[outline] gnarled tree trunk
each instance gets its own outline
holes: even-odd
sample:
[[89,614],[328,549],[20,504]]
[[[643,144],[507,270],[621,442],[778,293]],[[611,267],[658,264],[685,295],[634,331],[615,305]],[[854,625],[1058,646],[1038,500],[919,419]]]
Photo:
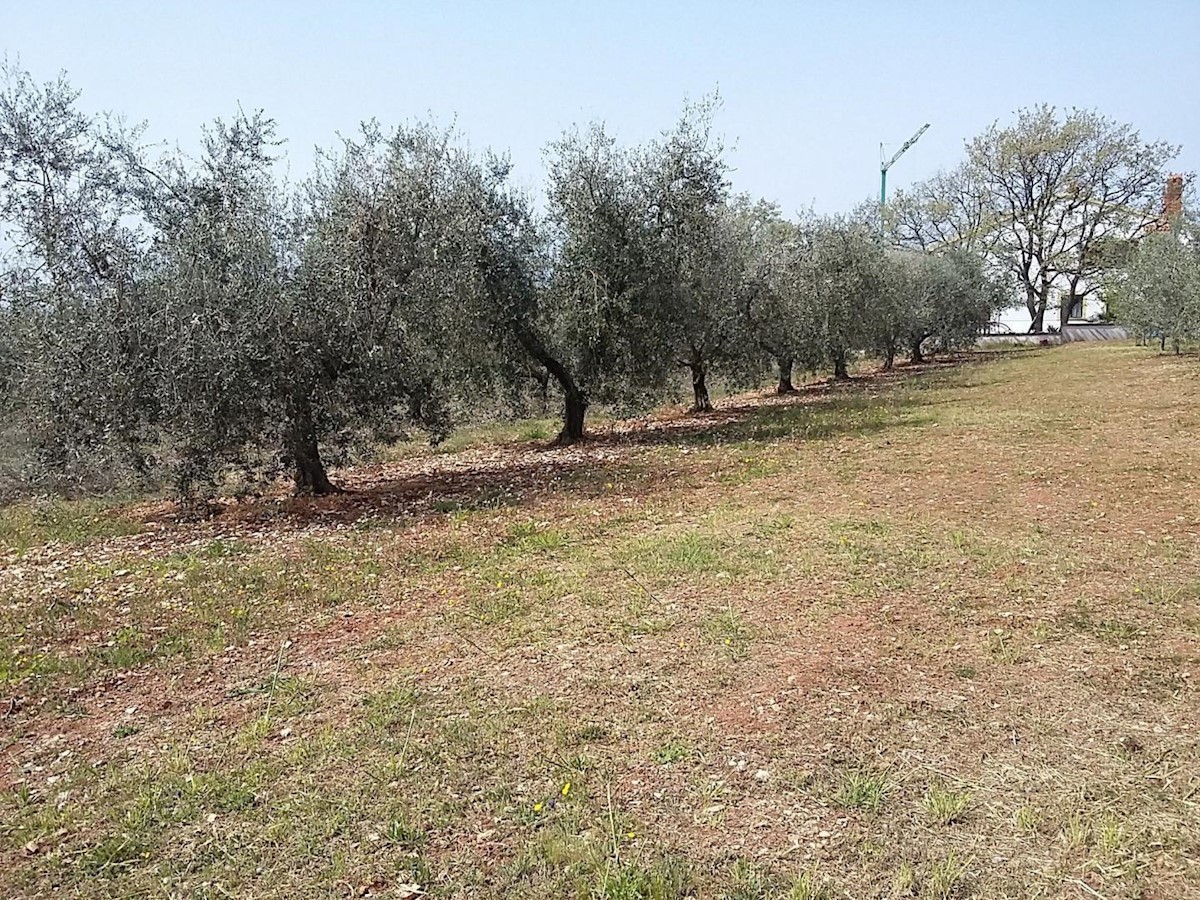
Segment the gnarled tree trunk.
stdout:
[[555,443],[561,445],[573,444],[583,440],[585,436],[584,424],[588,401],[585,393],[576,387],[572,381],[569,388],[564,386],[564,425],[557,438]]
[[912,339],[909,349],[909,358],[911,363],[916,364],[924,363],[925,359],[922,350],[923,338]]
[[779,379],[776,394],[787,394],[796,392],[792,381],[793,361],[792,357],[777,357],[776,361],[779,375]]
[[706,369],[702,355],[698,349],[692,347],[690,359],[683,364],[691,371],[694,400],[691,412],[707,412],[713,409],[706,385]]
[[320,452],[310,402],[307,397],[300,397],[293,402],[288,437],[294,470],[294,483],[297,494],[324,495],[340,491],[329,480]]
[[837,380],[849,380],[848,365],[848,351],[845,349],[840,349],[833,352],[834,372],[834,378]]
[[555,379],[564,395],[564,406],[563,427],[554,443],[560,446],[574,444],[585,439],[585,418],[589,400],[586,392],[576,382],[566,366],[551,354],[540,338],[529,326],[517,328],[516,336],[527,353]]

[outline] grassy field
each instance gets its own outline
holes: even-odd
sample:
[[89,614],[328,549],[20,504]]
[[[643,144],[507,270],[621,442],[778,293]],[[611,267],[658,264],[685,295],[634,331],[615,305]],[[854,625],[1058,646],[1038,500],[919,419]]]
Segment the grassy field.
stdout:
[[669,413],[629,428],[609,427],[584,449],[538,450],[529,425],[458,440],[453,453],[404,455],[338,475],[353,493],[312,502],[273,497],[231,505],[206,521],[184,521],[168,503],[24,505],[0,513],[0,897],[176,897],[793,898],[1200,898],[1200,364],[1129,346],[1091,345],[992,356],[805,390],[795,398],[731,397],[706,420]]

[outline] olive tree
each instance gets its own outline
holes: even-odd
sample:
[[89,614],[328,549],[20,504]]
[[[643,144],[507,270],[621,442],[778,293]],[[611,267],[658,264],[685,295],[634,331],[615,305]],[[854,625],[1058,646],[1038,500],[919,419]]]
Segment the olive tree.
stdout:
[[898,350],[906,350],[912,362],[923,362],[928,347],[949,351],[972,345],[1004,301],[1002,289],[988,273],[981,256],[962,250],[940,252],[890,251],[885,257],[882,288],[879,299],[869,312],[872,347],[884,358],[884,369],[891,368]]
[[1152,233],[1140,241],[1132,255],[1120,286],[1115,292],[1114,305],[1121,320],[1136,330],[1145,339],[1156,337],[1162,350],[1169,344],[1177,354],[1185,342],[1200,339],[1200,234],[1193,224],[1177,221],[1172,228]]
[[1003,285],[990,270],[982,255],[963,249],[952,249],[927,257],[926,289],[929,307],[929,326],[923,340],[918,330],[910,334],[912,355],[920,359],[924,339],[930,339],[934,349],[949,351],[972,347],[985,328],[1007,304]]
[[63,77],[40,85],[25,71],[6,64],[0,71],[0,244],[4,245],[0,298],[8,338],[5,363],[9,414],[31,438],[45,467],[73,478],[101,476],[121,462],[142,463],[137,450],[151,403],[142,274],[146,238],[137,218],[133,186],[125,160],[138,133],[108,118],[88,115],[78,108],[78,94]]
[[500,267],[487,278],[491,313],[533,363],[545,370],[556,381],[565,402],[560,443],[583,440],[586,411],[594,400],[626,407],[643,406],[662,395],[672,370],[666,357],[660,308],[653,303],[657,286],[650,262],[650,225],[636,175],[635,154],[619,145],[599,124],[582,131],[570,130],[548,148],[548,191],[546,217],[536,225],[526,205],[508,191],[492,190],[489,264]]
[[474,283],[476,239],[472,226],[474,208],[466,154],[454,144],[454,134],[423,124],[398,128],[386,135],[375,125],[366,126],[361,140],[347,141],[340,157],[323,167],[308,186],[304,204],[296,284],[283,317],[295,362],[287,367],[280,393],[290,398],[292,441],[301,474],[306,470],[319,477],[318,441],[343,447],[350,436],[365,432],[376,438],[394,438],[408,422],[419,425],[439,440],[451,426],[449,402],[456,392],[470,396],[476,362],[469,339],[472,323],[460,314]]
[[447,377],[461,356],[451,353],[464,293],[471,284],[475,235],[463,221],[472,204],[461,182],[450,136],[427,125],[400,128],[386,134],[374,124],[317,163],[317,171],[293,201],[286,197],[273,175],[274,123],[257,114],[214,126],[196,172],[180,164],[166,166],[153,214],[160,229],[155,245],[154,285],[160,323],[161,423],[178,457],[182,482],[196,481],[267,448],[292,467],[297,491],[321,494],[336,490],[327,475],[324,451],[340,452],[356,439],[394,437],[405,422],[416,422],[438,437],[449,427]]
[[868,348],[871,344],[871,309],[883,292],[883,251],[875,232],[852,220],[832,218],[816,223],[811,242],[796,264],[797,288],[808,301],[802,318],[811,330],[812,340],[824,360],[833,367],[835,379],[849,378],[848,366],[854,351]]
[[638,166],[648,220],[650,277],[654,286],[652,296],[661,324],[667,351],[679,367],[689,371],[693,394],[693,412],[712,410],[707,378],[714,367],[724,368],[727,375],[744,375],[751,358],[758,356],[745,325],[743,297],[747,286],[746,243],[739,232],[740,218],[730,206],[723,148],[711,133],[715,98],[687,108],[677,125],[642,153]]
[[154,227],[145,286],[150,310],[143,325],[151,336],[155,366],[155,425],[159,428],[158,458],[171,470],[182,493],[211,478],[227,464],[242,461],[270,440],[267,436],[274,428],[271,386],[276,357],[277,315],[285,283],[286,228],[284,211],[272,176],[273,123],[261,115],[239,116],[229,123],[218,121],[205,133],[203,155],[194,165],[178,155],[165,157],[150,167],[141,192],[144,216]]
[[809,370],[816,370],[822,362],[824,353],[817,340],[814,325],[810,315],[813,311],[805,282],[802,278],[802,263],[811,251],[816,223],[806,220],[796,223],[784,218],[776,205],[761,201],[752,204],[744,197],[734,202],[733,214],[745,248],[746,286],[743,296],[743,317],[751,336],[767,359],[775,364],[778,376],[777,394],[794,393],[793,372],[796,366]]

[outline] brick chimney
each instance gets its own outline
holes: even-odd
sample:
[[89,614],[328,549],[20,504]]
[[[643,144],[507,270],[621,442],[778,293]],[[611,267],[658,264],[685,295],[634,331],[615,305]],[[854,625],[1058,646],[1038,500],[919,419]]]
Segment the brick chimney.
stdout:
[[1183,176],[1179,174],[1172,174],[1167,179],[1164,193],[1163,220],[1167,223],[1171,223],[1183,214]]

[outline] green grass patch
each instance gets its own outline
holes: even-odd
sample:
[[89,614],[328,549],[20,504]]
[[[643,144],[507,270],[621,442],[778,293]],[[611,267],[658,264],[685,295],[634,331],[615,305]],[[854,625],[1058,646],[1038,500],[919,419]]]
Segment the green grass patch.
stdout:
[[841,806],[848,809],[857,809],[869,812],[879,812],[892,786],[886,774],[865,769],[855,769],[844,773],[840,785],[834,795],[834,800]]
[[933,782],[929,787],[921,802],[926,813],[933,822],[940,825],[948,825],[962,820],[971,803],[972,798],[969,792],[955,790]]
[[46,499],[21,502],[0,508],[0,546],[20,553],[52,542],[68,545],[83,545],[97,540],[135,533],[142,530],[142,526],[122,513],[120,502],[100,499],[65,500],[61,499]]

